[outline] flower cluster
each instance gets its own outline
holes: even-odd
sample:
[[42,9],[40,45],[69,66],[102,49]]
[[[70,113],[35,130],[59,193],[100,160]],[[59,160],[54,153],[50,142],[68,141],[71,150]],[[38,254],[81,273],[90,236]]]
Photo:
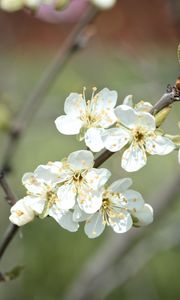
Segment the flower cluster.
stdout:
[[109,185],[107,183],[111,175],[110,171],[105,168],[98,169],[94,167],[94,157],[92,152],[98,152],[105,148],[112,152],[123,151],[121,165],[128,172],[137,171],[147,163],[147,155],[165,155],[180,147],[180,136],[173,136],[165,134],[159,127],[168,111],[163,112],[163,116],[151,115],[152,105],[148,102],[141,101],[134,106],[131,94],[125,98],[122,104],[116,107],[117,99],[117,92],[105,88],[97,93],[94,87],[90,100],[85,97],[85,87],[82,94],[72,93],[67,97],[64,107],[65,114],[55,119],[55,125],[61,133],[69,135],[77,135],[80,140],[84,140],[89,150],[81,150],[73,152],[65,159],[38,166],[34,172],[24,174],[22,182],[27,190],[27,195],[16,203],[11,209],[10,221],[19,226],[23,225],[38,217],[42,219],[49,216],[55,219],[60,226],[72,232],[77,231],[81,222],[85,222],[84,231],[89,238],[94,238],[100,235],[104,230],[106,225],[111,227],[117,233],[125,233],[133,226],[139,227],[150,224],[153,220],[153,210],[151,206],[145,203],[140,193],[131,189],[132,182],[131,178],[119,179]]
[[128,189],[132,182],[129,178],[116,181],[108,187],[105,186],[111,174],[107,169],[103,168],[98,169],[93,168],[94,160],[93,154],[89,151],[85,150],[80,150],[72,153],[65,159],[60,162],[50,162],[46,165],[39,165],[34,172],[23,174],[22,182],[27,190],[27,196],[17,202],[11,209],[10,221],[16,225],[21,226],[33,220],[37,216],[44,219],[47,216],[54,218],[60,226],[72,232],[77,231],[79,227],[79,222],[85,221],[85,233],[91,238],[99,236],[103,231],[106,225],[110,225],[115,232],[120,233],[128,231],[133,225],[138,226],[146,225],[152,222],[153,216],[153,212],[151,207],[145,203],[142,197],[138,192]]
[[[0,3],[0,7],[5,10],[8,11],[16,11],[21,9],[25,7],[27,7],[31,9],[36,9],[42,5],[49,5],[54,7],[55,9],[60,10],[65,8],[66,6],[71,5],[72,0],[71,1],[69,0],[1,0]],[[116,0],[86,0],[84,1],[89,1],[93,3],[96,6],[101,9],[108,9],[112,7],[116,4]]]
[[94,88],[91,100],[86,100],[84,91],[83,94],[71,93],[67,98],[65,102],[64,110],[66,114],[57,118],[55,121],[56,126],[59,132],[64,134],[71,135],[75,134],[79,136],[80,140],[84,140],[87,147],[94,152],[98,152],[105,148],[112,152],[123,151],[121,166],[128,172],[135,172],[147,164],[147,155],[167,155],[175,149],[175,144],[160,131],[156,129],[156,121],[154,116],[149,112],[152,107],[151,103],[140,101],[133,109],[132,96],[127,96],[124,100],[123,104],[115,107],[117,100],[117,92],[105,88],[95,95],[95,90]]

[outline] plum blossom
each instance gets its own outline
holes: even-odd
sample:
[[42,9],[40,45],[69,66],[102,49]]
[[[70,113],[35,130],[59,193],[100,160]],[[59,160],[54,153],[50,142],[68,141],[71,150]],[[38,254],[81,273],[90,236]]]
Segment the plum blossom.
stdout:
[[65,101],[64,110],[66,114],[59,117],[55,120],[56,127],[60,133],[68,135],[79,135],[80,140],[85,140],[86,145],[91,151],[96,152],[100,151],[104,148],[104,144],[102,140],[102,136],[108,127],[109,127],[115,123],[116,119],[114,112],[114,108],[116,104],[117,98],[117,91],[112,91],[107,88],[105,88],[99,92],[100,93],[95,94],[96,89],[94,88],[92,95],[91,100],[86,100],[84,91],[83,94],[72,93],[67,97]]
[[[115,233],[124,233],[128,231],[133,225],[138,226],[144,226],[150,224],[153,220],[153,211],[150,205],[145,204],[141,194],[136,191],[129,189],[132,183],[132,179],[128,178],[118,180],[111,184],[108,188],[104,189],[103,195],[103,199],[102,204],[99,210],[94,214],[87,218],[85,226],[85,232],[89,238],[94,238],[99,236],[104,230],[106,225],[111,227]],[[136,223],[134,225],[134,219]]]
[[122,156],[122,160],[121,164],[122,168],[129,172],[137,171],[141,168],[146,165],[147,161],[147,154],[154,155],[165,155],[171,152],[175,149],[174,143],[168,138],[159,134],[156,130],[156,124],[154,116],[147,112],[142,111],[138,111],[126,105],[121,105],[115,108],[115,113],[118,120],[118,127],[109,129],[105,133],[104,131],[103,137],[105,148],[113,152],[119,151],[125,146],[127,147]]
[[116,3],[116,0],[90,0],[91,2],[101,9],[109,9],[113,7]]
[[103,168],[97,169],[93,168],[94,160],[93,154],[90,151],[84,150],[74,152],[69,155],[66,162],[64,162],[64,168],[66,176],[65,180],[60,185],[57,191],[57,195],[60,200],[61,198],[61,208],[66,209],[73,208],[77,203],[81,210],[88,214],[96,212],[100,207],[102,203],[102,188],[109,178],[111,174],[107,169]]
[[[26,187],[28,196],[25,199],[26,206],[33,210],[40,218],[44,218],[49,215],[53,218],[64,228],[70,231],[77,231],[78,227],[78,223],[75,223],[72,219],[72,212],[68,211],[68,209],[62,209],[61,204],[61,199],[58,198],[57,193],[58,188],[57,183],[59,183],[64,179],[63,164],[60,162],[54,162],[56,163],[51,163],[47,165],[41,165],[37,167],[34,173],[25,173],[22,179],[22,184]],[[62,173],[61,177],[58,175]]]
[[14,224],[18,226],[21,226],[26,224],[30,222],[34,219],[35,215],[35,212],[27,205],[26,201],[28,200],[28,196],[20,200],[12,206],[11,211],[10,209],[11,214],[9,218],[10,221]]

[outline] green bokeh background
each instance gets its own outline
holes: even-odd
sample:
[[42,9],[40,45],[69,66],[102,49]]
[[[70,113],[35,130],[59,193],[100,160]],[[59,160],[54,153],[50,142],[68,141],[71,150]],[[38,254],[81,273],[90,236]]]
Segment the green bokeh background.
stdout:
[[[153,45],[142,50],[135,56],[130,56],[118,48],[111,48],[103,45],[99,48],[92,42],[88,48],[74,55],[69,63],[57,79],[34,117],[33,121],[23,137],[14,157],[13,164],[13,172],[8,179],[19,199],[26,193],[21,184],[21,176],[28,171],[32,171],[40,164],[44,164],[49,161],[59,160],[66,156],[72,151],[85,148],[84,144],[77,142],[74,136],[70,137],[61,135],[57,132],[54,123],[55,118],[63,113],[63,102],[70,92],[82,92],[83,85],[87,87],[87,92],[90,96],[92,86],[96,86],[99,90],[104,87],[117,90],[119,95],[118,100],[119,105],[127,94],[134,94],[134,101],[145,100],[154,103],[159,99],[164,92],[168,83],[173,83],[179,74],[179,67],[176,53],[176,49],[169,50],[162,48],[158,48]],[[79,274],[83,265],[98,248],[107,236],[107,232],[111,234],[109,229],[99,238],[94,240],[87,239],[83,231],[83,225],[77,233],[71,233],[59,227],[53,219],[47,218],[43,220],[37,220],[20,229],[4,256],[0,266],[1,271],[9,270],[16,265],[22,265],[26,267],[19,277],[11,282],[0,285],[0,300],[56,300],[61,299],[70,284]],[[114,291],[106,299],[111,300],[121,299],[126,300],[136,299],[140,300],[173,299],[180,299],[180,287],[179,283],[180,269],[180,246],[176,248],[159,254],[150,261],[140,272],[121,288]],[[55,51],[30,51],[23,54],[17,50],[12,53],[1,52],[0,69],[1,87],[1,95],[6,98],[12,112],[16,114],[24,104],[27,97],[37,83],[48,62]],[[113,174],[111,181],[120,177],[132,177],[134,183],[133,188],[139,190],[146,200],[162,186],[163,182],[167,182],[179,169],[177,162],[177,152],[163,157],[149,157],[147,166],[136,173],[128,174],[120,168],[120,154],[116,154],[103,165],[110,168]],[[179,199],[172,200],[172,204],[163,220],[159,220],[159,229],[167,227],[173,222],[177,222],[180,215]],[[175,103],[171,114],[163,126],[171,133],[179,133],[177,123],[179,119],[180,107]],[[3,194],[0,190],[1,201],[0,226],[1,238],[8,224],[9,206],[3,199]],[[0,134],[1,142],[1,147],[0,151],[2,155],[6,138],[5,133]]]

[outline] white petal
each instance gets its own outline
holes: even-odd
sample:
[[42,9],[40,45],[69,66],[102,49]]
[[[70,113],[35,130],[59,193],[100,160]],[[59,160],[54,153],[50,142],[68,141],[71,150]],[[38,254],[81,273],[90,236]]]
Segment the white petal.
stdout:
[[146,147],[146,151],[150,154],[153,155],[157,154],[160,155],[164,155],[168,154],[174,150],[175,149],[175,145],[174,144],[171,140],[166,137],[161,136],[157,135],[158,136],[154,136],[146,138],[146,144],[145,142]]
[[149,112],[152,108],[153,107],[151,103],[142,101],[138,102],[135,106],[136,111],[138,111]]
[[125,97],[123,101],[123,105],[127,105],[128,106],[133,107],[133,96],[131,95],[129,95]]
[[136,210],[141,210],[144,206],[144,199],[143,199],[141,194],[139,192],[132,190],[128,190],[123,193],[123,194],[127,201],[127,207],[129,210],[138,211]]
[[109,151],[114,152],[121,150],[129,141],[130,139],[130,135],[129,131],[124,128],[114,128],[106,130],[102,137],[102,138],[104,142],[104,147],[109,150]]
[[72,212],[68,212],[66,213],[60,218],[58,223],[59,223],[60,226],[67,230],[71,232],[76,232],[78,230],[79,226],[79,224],[77,222],[73,221],[73,216]]
[[33,196],[28,196],[26,200],[27,205],[38,214],[41,214],[44,208],[46,200],[45,198]]
[[50,216],[56,220],[56,222],[60,223],[59,222],[59,221],[62,217],[64,215],[65,211],[60,208],[55,204],[53,205],[51,206],[53,207],[50,207],[48,214]]
[[82,94],[75,93],[71,93],[66,99],[65,101],[64,110],[66,114],[73,117],[77,117],[84,113],[85,113],[86,107],[86,102],[82,95]]
[[81,222],[87,220],[88,217],[89,219],[89,214],[87,214],[83,211],[80,209],[78,205],[76,205],[73,212],[73,221],[77,222]]
[[84,211],[84,212],[88,214],[92,214],[99,210],[102,204],[102,191],[93,191],[91,192],[87,190],[83,189],[84,190],[80,190],[78,194],[77,199],[80,209]]
[[117,193],[121,193],[127,190],[132,184],[132,179],[130,178],[123,178],[125,179],[120,179],[114,182],[108,187],[108,191],[110,191],[115,193],[119,192]]
[[107,88],[103,88],[97,95],[96,93],[95,99],[96,97],[95,104],[96,102],[95,110],[96,112],[100,112],[105,109],[111,109],[115,107],[117,100],[117,96],[118,98],[117,92],[114,90],[110,90]]
[[115,108],[115,114],[119,122],[128,128],[132,129],[133,128],[134,128],[137,122],[137,114],[135,110],[129,106],[125,105],[120,105]]
[[44,189],[42,184],[37,179],[34,175],[34,173],[25,173],[22,178],[22,183],[26,188],[28,191],[34,194],[39,194],[43,193]]
[[114,110],[115,109],[104,109],[102,112],[102,116],[101,114],[102,118],[97,122],[97,125],[103,128],[107,128],[114,124],[117,120]]
[[100,151],[104,148],[104,144],[101,137],[104,130],[100,128],[91,128],[87,130],[85,134],[85,141],[86,145],[90,150],[94,152],[98,152]]
[[75,187],[71,184],[64,184],[58,189],[57,194],[59,200],[59,204],[58,205],[60,208],[68,210],[69,209],[73,208],[75,204],[76,195],[76,191]]
[[149,113],[148,112],[144,112],[140,111],[141,112],[137,112],[137,116],[136,127],[139,127],[144,129],[148,131],[154,131],[156,128],[156,124],[154,116],[153,116]]
[[94,163],[94,158],[93,154],[89,151],[85,150],[81,150],[73,152],[69,155],[67,160],[73,170],[80,170],[87,169],[92,167]]
[[153,222],[153,211],[152,207],[148,204],[145,204],[142,210],[138,211],[135,213],[132,214],[138,219],[138,222],[135,222],[135,225],[141,226],[145,226]]
[[144,148],[139,147],[139,145],[130,144],[132,145],[123,153],[121,165],[123,169],[124,169],[128,172],[133,172],[138,170],[144,166],[145,164],[146,166],[147,159],[146,154]]
[[79,119],[75,117],[68,116],[62,115],[55,120],[55,124],[57,129],[60,133],[68,135],[72,135],[79,134],[80,130],[83,125],[83,122]]
[[126,232],[131,228],[133,223],[132,220],[131,216],[127,211],[123,211],[120,213],[120,217],[112,218],[110,222],[110,225],[115,232],[118,233],[122,233]]
[[46,184],[50,185],[54,184],[58,182],[58,178],[57,174],[51,172],[51,169],[49,165],[39,165],[34,172],[34,174],[38,181],[39,181]]
[[11,214],[9,218],[10,221],[14,224],[18,226],[21,226],[26,224],[30,222],[34,219],[35,215],[34,211],[30,208],[26,202],[26,198],[28,197],[25,197],[17,202],[16,204],[11,207]]
[[84,178],[91,189],[95,190],[100,188],[101,187],[107,182],[111,175],[111,172],[108,170],[104,168],[97,169],[93,168],[84,176]]
[[105,225],[102,218],[101,213],[98,212],[95,214],[87,220],[84,228],[86,235],[90,238],[95,238],[101,235],[101,234],[104,230],[105,229]]

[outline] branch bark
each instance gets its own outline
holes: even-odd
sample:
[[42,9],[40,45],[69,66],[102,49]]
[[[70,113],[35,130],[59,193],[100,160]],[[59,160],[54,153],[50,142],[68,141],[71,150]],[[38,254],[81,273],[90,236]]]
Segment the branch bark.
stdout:
[[93,6],[89,5],[88,9],[84,14],[81,20],[77,24],[67,38],[59,50],[47,69],[46,69],[39,82],[32,92],[32,93],[27,100],[23,108],[17,118],[13,123],[8,137],[7,144],[4,155],[2,164],[4,172],[9,172],[11,169],[11,161],[19,142],[22,135],[27,128],[31,122],[39,107],[53,83],[71,57],[77,49],[81,48],[81,42],[83,38],[83,32],[86,26],[93,21],[98,14],[99,10]]

